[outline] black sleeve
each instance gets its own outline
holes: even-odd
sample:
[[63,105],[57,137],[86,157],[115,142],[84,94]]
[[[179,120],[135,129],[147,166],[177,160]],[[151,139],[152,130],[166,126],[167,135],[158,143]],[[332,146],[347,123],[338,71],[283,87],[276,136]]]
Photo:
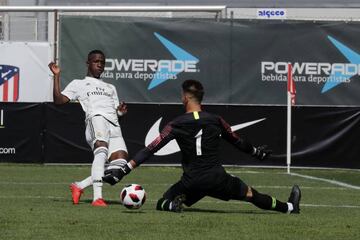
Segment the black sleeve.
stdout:
[[137,167],[138,166],[144,162],[164,146],[170,141],[175,138],[173,131],[173,127],[171,126],[171,122],[167,124],[161,132],[159,136],[154,140],[149,145],[138,152],[133,159],[136,163]]
[[224,119],[220,117],[220,123],[222,131],[222,138],[223,138],[227,141],[235,146],[242,151],[246,153],[251,154],[254,152],[254,147],[250,143],[243,139],[239,137],[239,135],[232,131],[230,126]]

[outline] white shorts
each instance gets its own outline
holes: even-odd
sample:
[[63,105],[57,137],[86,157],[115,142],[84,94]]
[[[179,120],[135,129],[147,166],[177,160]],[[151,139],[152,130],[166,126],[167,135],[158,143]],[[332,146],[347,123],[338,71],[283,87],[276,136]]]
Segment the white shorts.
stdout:
[[120,126],[116,126],[100,115],[96,115],[86,121],[86,129],[85,134],[87,143],[89,144],[92,149],[94,149],[94,145],[96,141],[103,141],[108,143],[108,158],[113,153],[120,150],[127,152],[126,144],[123,138]]

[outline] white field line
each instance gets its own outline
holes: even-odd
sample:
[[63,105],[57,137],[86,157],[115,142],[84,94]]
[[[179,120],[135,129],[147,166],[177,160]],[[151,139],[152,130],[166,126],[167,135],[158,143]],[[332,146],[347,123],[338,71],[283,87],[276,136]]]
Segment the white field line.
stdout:
[[[65,185],[65,186],[69,185],[69,182],[53,182],[49,183],[43,182],[4,182],[0,181],[0,185]],[[290,189],[293,187],[291,186],[282,186],[272,185],[274,186],[268,185],[253,185],[251,186],[255,188],[274,189]],[[343,187],[319,187],[301,186],[301,189],[307,189],[336,190],[347,190],[347,188]],[[143,186],[170,186],[173,184],[171,183],[153,183],[149,184],[145,183],[140,184]],[[129,182],[119,183],[122,185],[120,186],[132,184]]]
[[307,175],[305,175],[294,173],[290,173],[290,175],[304,178],[314,180],[321,181],[329,183],[340,186],[347,188],[353,189],[360,190],[360,186],[353,185],[338,181],[324,178],[315,177]]
[[[50,196],[29,196],[31,195],[24,196],[20,196],[16,195],[10,196],[0,196],[0,199],[59,199],[68,200],[70,204],[71,199],[70,197]],[[321,208],[319,207],[326,208],[360,208],[360,206],[358,205],[340,205],[320,204],[300,204],[300,206],[305,207],[310,207]],[[241,204],[250,204],[251,206],[251,203],[240,201],[231,201],[227,202],[221,201],[214,200],[216,201],[206,200],[201,200],[200,203],[205,203],[226,204],[232,204],[236,205]],[[159,200],[155,199],[148,199],[145,201],[150,202],[156,202]],[[120,205],[120,201],[117,199],[108,199],[109,201],[114,202],[118,201]]]

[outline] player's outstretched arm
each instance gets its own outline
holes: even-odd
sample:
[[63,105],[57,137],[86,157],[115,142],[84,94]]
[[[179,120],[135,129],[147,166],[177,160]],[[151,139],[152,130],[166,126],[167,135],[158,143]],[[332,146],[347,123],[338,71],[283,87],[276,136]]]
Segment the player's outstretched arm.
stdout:
[[53,95],[54,103],[57,104],[63,104],[69,102],[69,98],[62,94],[61,95],[60,86],[60,68],[54,62],[50,62],[48,66],[51,71],[54,75],[54,80]]
[[272,152],[273,151],[269,149],[268,150],[267,145],[261,145],[263,146],[254,147],[254,152],[253,150],[252,156],[253,156],[262,161],[263,160],[264,160],[270,156]]
[[164,146],[175,137],[172,133],[171,123],[167,124],[158,137],[151,143],[146,147],[141,150],[134,156],[133,160],[129,161],[127,164],[116,169],[112,169],[105,171],[104,177],[102,179],[103,181],[113,185],[119,182],[123,177],[131,172],[131,170],[140,165],[152,156],[156,152]]
[[258,159],[262,161],[269,157],[272,152],[272,151],[268,149],[266,145],[256,147],[244,139],[240,138],[237,134],[232,131],[230,126],[224,119],[220,118],[220,120],[222,128],[222,137],[242,151],[249,154]]

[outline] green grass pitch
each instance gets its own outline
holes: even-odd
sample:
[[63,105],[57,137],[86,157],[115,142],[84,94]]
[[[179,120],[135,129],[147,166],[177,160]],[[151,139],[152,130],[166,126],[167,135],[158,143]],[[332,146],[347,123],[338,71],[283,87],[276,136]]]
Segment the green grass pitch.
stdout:
[[[261,210],[247,203],[236,201],[225,202],[210,198],[205,198],[190,208],[186,208],[182,214],[155,211],[156,201],[169,186],[178,180],[182,169],[173,167],[141,167],[135,170],[119,184],[113,187],[106,185],[104,189],[104,198],[111,204],[106,208],[96,208],[91,206],[92,189],[87,189],[78,206],[72,205],[68,185],[73,181],[87,177],[90,171],[90,166],[57,166],[6,164],[0,164],[0,240],[31,239],[62,239],[86,240],[95,239],[157,239],[252,239],[302,239],[360,239],[360,190],[286,174],[284,169],[240,168],[226,168],[231,173],[238,176],[261,192],[267,193],[281,200],[287,200],[292,184],[298,184],[302,190],[301,214],[293,215]],[[147,193],[147,201],[140,210],[128,210],[119,204],[119,192],[127,183],[137,183],[142,185]],[[360,187],[360,172],[355,170],[306,170],[294,169],[295,173],[340,181]]]

